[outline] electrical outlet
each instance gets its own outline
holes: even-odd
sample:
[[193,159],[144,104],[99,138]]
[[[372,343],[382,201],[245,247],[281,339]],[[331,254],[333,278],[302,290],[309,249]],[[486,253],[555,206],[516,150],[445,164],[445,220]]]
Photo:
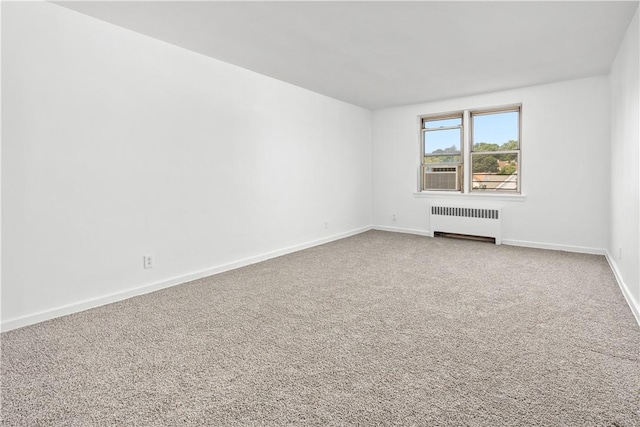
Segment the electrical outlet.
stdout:
[[393,213],[392,216],[392,221],[397,221],[397,217],[395,213]]
[[324,229],[328,229],[329,227],[329,223],[330,222],[326,221],[324,223]]
[[143,258],[143,265],[145,269],[149,269],[154,267],[153,255],[144,255]]

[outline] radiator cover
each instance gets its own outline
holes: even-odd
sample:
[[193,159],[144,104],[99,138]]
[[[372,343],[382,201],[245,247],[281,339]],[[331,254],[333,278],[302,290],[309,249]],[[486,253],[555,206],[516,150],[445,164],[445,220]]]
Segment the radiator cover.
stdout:
[[490,206],[479,206],[444,204],[432,204],[430,207],[430,232],[431,236],[438,232],[452,233],[484,237],[489,237],[494,238],[497,245],[501,245],[501,229],[502,211],[500,207]]

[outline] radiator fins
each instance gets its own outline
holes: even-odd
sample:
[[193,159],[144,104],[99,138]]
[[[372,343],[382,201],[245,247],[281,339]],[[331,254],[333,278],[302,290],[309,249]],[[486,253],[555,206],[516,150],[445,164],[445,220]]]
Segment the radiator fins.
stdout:
[[499,210],[493,209],[472,208],[452,207],[436,206],[432,206],[432,215],[450,216],[471,218],[492,219],[499,220]]

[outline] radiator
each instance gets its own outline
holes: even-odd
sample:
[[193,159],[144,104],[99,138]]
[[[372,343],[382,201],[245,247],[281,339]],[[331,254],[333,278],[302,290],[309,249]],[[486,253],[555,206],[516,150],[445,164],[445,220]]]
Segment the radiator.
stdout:
[[451,233],[494,238],[497,245],[501,245],[501,221],[502,215],[501,208],[495,207],[478,207],[451,205],[445,205],[433,204],[430,208],[430,232],[432,237],[436,232]]

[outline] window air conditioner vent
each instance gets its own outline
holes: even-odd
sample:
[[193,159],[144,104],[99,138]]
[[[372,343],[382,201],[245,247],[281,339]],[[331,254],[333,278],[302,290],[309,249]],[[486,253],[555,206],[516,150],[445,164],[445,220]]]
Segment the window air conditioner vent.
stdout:
[[433,166],[430,165],[425,168],[424,177],[424,190],[441,190],[460,191],[460,182],[459,175],[460,169],[459,165]]
[[432,168],[432,171],[435,172],[457,172],[457,167],[453,166],[455,167],[436,167]]

